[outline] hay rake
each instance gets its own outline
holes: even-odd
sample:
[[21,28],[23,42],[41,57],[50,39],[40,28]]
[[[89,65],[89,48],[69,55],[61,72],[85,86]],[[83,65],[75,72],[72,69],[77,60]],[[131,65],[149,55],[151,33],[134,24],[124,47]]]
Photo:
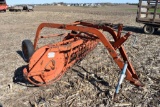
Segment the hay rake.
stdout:
[[[123,70],[124,62],[127,62],[128,65],[126,71],[126,79],[132,83],[137,86],[143,86],[138,79],[138,77],[131,63],[128,58],[124,48],[123,44],[131,34],[130,32],[127,33],[123,36],[121,36],[122,26],[123,25],[119,24],[117,33],[112,27],[111,28],[112,24],[106,23],[101,23],[101,24],[94,21],[86,21],[82,20],[84,21],[77,21],[71,24],[62,24],[48,23],[44,23],[40,24],[37,30],[34,42],[34,44],[29,40],[24,40],[22,43],[22,50],[24,58],[25,61],[29,62],[29,63],[28,67],[24,68],[23,72],[26,79],[33,84],[37,86],[47,85],[48,84],[57,80],[71,67],[78,61],[82,60],[85,56],[95,48],[99,42],[102,42],[115,62],[119,67],[119,68]],[[48,44],[39,48],[37,48],[38,40],[42,38],[47,38],[54,37],[56,36],[64,36],[63,40],[57,43],[53,44]],[[55,28],[60,29],[71,30],[71,32],[69,33],[59,34],[55,34],[48,36],[40,36],[40,34],[41,30],[46,27],[49,28]],[[110,42],[102,32],[109,32],[112,36],[113,37],[114,41]],[[116,51],[118,49],[121,55],[119,55]]]

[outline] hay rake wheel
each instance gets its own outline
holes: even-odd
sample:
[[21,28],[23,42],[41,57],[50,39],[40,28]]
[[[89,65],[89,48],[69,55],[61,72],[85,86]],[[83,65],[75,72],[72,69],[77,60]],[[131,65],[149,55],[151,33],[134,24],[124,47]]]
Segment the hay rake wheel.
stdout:
[[[115,32],[112,28],[110,24],[106,23],[101,24],[93,22],[79,21],[77,21],[71,24],[62,24],[48,23],[44,23],[40,24],[37,30],[34,42],[34,49],[35,51],[29,61],[28,70],[26,67],[23,71],[25,78],[35,85],[38,86],[46,85],[61,78],[61,77],[65,72],[77,62],[81,60],[90,52],[96,47],[99,42],[102,42],[115,62],[119,67],[121,69],[123,69],[124,63],[126,61],[128,62],[128,66],[126,74],[126,79],[132,83],[137,86],[143,86],[138,79],[138,77],[131,63],[128,58],[124,48],[123,44],[127,39],[130,35],[130,33],[128,33],[123,36],[121,36],[122,25],[119,25],[119,27],[118,32]],[[47,38],[54,37],[56,36],[64,36],[64,39],[60,42],[53,44],[48,44],[44,46],[37,49],[38,40],[41,38]],[[71,30],[71,33],[58,34],[54,34],[49,36],[40,36],[40,31],[45,27],[50,28],[54,28],[67,30]],[[114,40],[114,42],[110,42],[105,36],[102,32],[108,32],[113,36]],[[120,51],[121,57],[117,54],[116,50]]]

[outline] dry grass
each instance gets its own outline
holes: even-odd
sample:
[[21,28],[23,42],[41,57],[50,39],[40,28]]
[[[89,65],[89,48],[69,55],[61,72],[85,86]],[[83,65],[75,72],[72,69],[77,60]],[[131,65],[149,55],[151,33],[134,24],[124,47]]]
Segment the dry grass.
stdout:
[[[152,35],[143,34],[141,29],[143,25],[135,22],[136,12],[127,11],[125,10],[133,7],[128,6],[108,6],[110,7],[96,8],[90,8],[68,7],[36,7],[34,12],[9,13],[11,12],[4,13],[0,13],[0,27],[1,25],[0,34],[1,37],[0,42],[0,60],[1,58],[0,67],[0,76],[1,80],[0,85],[0,97],[2,105],[6,107],[53,107],[66,106],[72,107],[76,106],[80,107],[91,106],[95,106],[99,107],[108,106],[114,107],[117,106],[140,107],[156,107],[160,106],[160,46],[160,41],[159,30],[156,34]],[[119,96],[119,104],[113,102],[112,98],[114,93],[118,78],[120,70],[109,55],[107,51],[102,44],[99,44],[95,50],[84,59],[84,60],[77,64],[64,75],[61,80],[58,81],[49,86],[43,87],[27,87],[25,84],[21,85],[13,82],[13,79],[16,79],[21,82],[27,82],[22,78],[22,70],[25,64],[27,65],[23,60],[20,55],[21,49],[21,41],[25,39],[29,39],[34,40],[35,33],[38,25],[43,22],[65,23],[69,23],[83,19],[104,20],[111,23],[123,23],[125,27],[123,31],[132,31],[138,38],[136,43],[133,48],[131,45],[135,37],[130,37],[128,41],[125,44],[126,49],[129,57],[130,58],[135,69],[140,76],[140,80],[145,84],[144,90],[143,91],[130,84],[126,80],[123,84],[123,88],[121,93]],[[60,32],[55,30],[44,30],[41,34]],[[111,39],[110,35],[106,34],[107,38]],[[40,44],[46,43],[43,40]],[[52,42],[55,40],[46,42]]]

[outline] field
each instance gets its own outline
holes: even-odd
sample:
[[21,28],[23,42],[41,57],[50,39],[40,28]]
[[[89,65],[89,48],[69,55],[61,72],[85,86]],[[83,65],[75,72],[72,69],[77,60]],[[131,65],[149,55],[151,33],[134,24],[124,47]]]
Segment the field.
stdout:
[[[152,35],[144,34],[142,29],[143,25],[135,22],[136,16],[136,11],[131,11],[136,8],[135,6],[125,5],[116,5],[118,6],[94,7],[85,7],[41,6],[35,7],[35,12],[12,12],[0,13],[0,60],[0,103],[5,107],[60,107],[58,106],[67,107],[105,107],[103,106],[110,107],[122,106],[129,107],[160,107],[160,31],[158,31]],[[102,44],[98,44],[97,48],[84,59],[79,63],[78,63],[69,70],[67,72],[60,80],[48,86],[40,87],[32,87],[28,86],[28,82],[24,80],[22,72],[23,68],[28,64],[23,61],[21,50],[21,42],[25,39],[29,39],[33,42],[38,25],[43,22],[62,23],[71,23],[77,20],[84,20],[82,19],[99,20],[104,20],[107,22],[116,24],[121,23],[124,25],[123,33],[130,31],[137,37],[136,43],[132,46],[135,39],[134,35],[130,37],[124,44],[128,55],[136,71],[140,77],[140,81],[146,85],[142,89],[131,85],[128,81],[124,81],[122,89],[119,95],[119,102],[113,102],[113,97],[119,76],[119,72],[120,70],[108,53],[104,46]],[[53,33],[58,33],[62,30],[49,29],[45,29],[42,31],[42,35]],[[38,44],[43,45],[54,42],[60,38],[53,40],[43,40]],[[107,38],[112,39],[111,36],[106,33]]]

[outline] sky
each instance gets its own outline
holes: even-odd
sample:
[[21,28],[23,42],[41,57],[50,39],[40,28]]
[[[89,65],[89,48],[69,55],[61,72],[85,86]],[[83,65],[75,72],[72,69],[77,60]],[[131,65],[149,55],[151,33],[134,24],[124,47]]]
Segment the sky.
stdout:
[[50,3],[57,2],[72,3],[98,3],[103,2],[101,3],[105,2],[118,3],[138,3],[139,0],[131,0],[133,1],[129,0],[87,0],[89,1],[85,0],[6,0],[6,1],[8,5],[23,4],[35,4]]

